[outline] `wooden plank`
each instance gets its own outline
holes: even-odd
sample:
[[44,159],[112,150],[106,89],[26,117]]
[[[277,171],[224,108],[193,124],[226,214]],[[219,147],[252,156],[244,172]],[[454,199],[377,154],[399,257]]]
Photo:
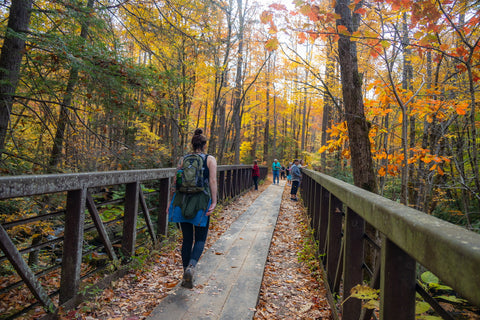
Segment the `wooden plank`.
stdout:
[[232,171],[230,170],[229,169],[226,173],[226,197],[228,198],[232,198]]
[[101,240],[105,247],[106,252],[111,260],[117,260],[117,258],[111,242],[109,238],[102,220],[97,209],[94,201],[91,195],[87,191],[86,202],[87,208],[90,213],[92,219],[99,235]]
[[320,222],[321,202],[321,194],[323,190],[323,188],[319,185],[318,185],[311,179],[312,183],[314,183],[315,187],[315,188],[316,189],[312,190],[312,194],[311,197],[314,199],[313,204],[314,202],[313,209],[313,228],[315,236],[315,239],[318,240],[319,238],[319,226]]
[[139,189],[139,198],[143,214],[144,214],[144,218],[147,225],[147,228],[152,239],[152,241],[155,245],[157,242],[157,240],[152,222],[150,216],[149,210],[145,200],[144,194],[143,193],[141,187]]
[[341,209],[341,202],[334,196],[330,194],[329,213],[328,227],[327,229],[326,270],[328,277],[328,281],[331,288],[335,288],[334,282],[338,264],[340,259],[342,258],[340,254],[341,249],[342,231],[342,221],[343,215]]
[[54,311],[56,308],[52,301],[50,299],[47,293],[43,288],[40,283],[36,278],[35,275],[24,260],[19,252],[11,240],[9,236],[1,224],[0,225],[0,247],[10,262],[27,286],[38,301],[50,311]]
[[349,207],[347,210],[345,222],[344,246],[343,288],[344,292],[343,297],[343,305],[342,320],[357,320],[361,312],[361,300],[357,299],[347,299],[350,295],[351,289],[357,285],[363,283],[363,278],[362,269],[364,254],[364,245],[363,241],[365,221]]
[[380,294],[380,318],[384,320],[411,320],[415,319],[416,271],[416,261],[412,258],[394,243],[385,237],[383,240],[381,259],[381,274],[380,285],[381,289]]
[[226,172],[223,171],[219,172],[218,185],[218,201],[224,200],[225,198],[225,173]]
[[319,243],[319,247],[323,255],[325,248],[327,236],[329,214],[330,192],[326,189],[322,187],[322,192],[319,200],[321,204],[320,206],[319,225],[319,238],[318,236]]
[[136,236],[136,232],[138,205],[139,199],[138,195],[140,191],[140,184],[137,182],[126,184],[125,198],[124,215],[123,231],[122,244],[122,249],[126,257],[130,257],[134,255],[135,249]]
[[168,220],[167,209],[169,205],[170,201],[170,195],[171,195],[170,191],[171,179],[169,178],[164,178],[159,181],[160,185],[159,186],[159,196],[158,201],[159,201],[157,221],[157,234],[163,236],[167,236],[168,230]]
[[83,234],[85,215],[86,189],[69,191],[67,195],[67,205],[65,219],[64,241],[60,288],[59,299],[60,305],[75,297],[78,292],[80,284],[80,275],[82,258],[83,240]]

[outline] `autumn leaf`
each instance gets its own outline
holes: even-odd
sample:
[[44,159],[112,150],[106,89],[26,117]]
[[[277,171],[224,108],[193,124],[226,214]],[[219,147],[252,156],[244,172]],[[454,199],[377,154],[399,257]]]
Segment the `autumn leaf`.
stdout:
[[283,4],[274,3],[272,4],[268,7],[278,11],[287,11],[287,9],[285,5]]
[[459,115],[466,115],[468,106],[468,103],[461,103],[456,105],[456,113]]
[[356,10],[355,9],[354,13],[362,15],[365,15],[367,11],[366,10],[365,8],[360,8]]
[[260,17],[260,21],[264,24],[266,24],[273,21],[273,15],[271,11],[263,11]]
[[348,36],[350,36],[351,35],[346,26],[342,25],[338,25],[337,28],[338,33],[341,34]]
[[277,49],[279,45],[279,42],[277,38],[276,37],[271,39],[270,39],[266,41],[265,46],[265,48],[269,51],[273,51]]

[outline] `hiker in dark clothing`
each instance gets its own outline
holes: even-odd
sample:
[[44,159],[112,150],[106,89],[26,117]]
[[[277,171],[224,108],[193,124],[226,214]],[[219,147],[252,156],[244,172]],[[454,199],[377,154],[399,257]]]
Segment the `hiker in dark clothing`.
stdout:
[[255,159],[252,169],[252,177],[254,182],[255,190],[258,190],[258,180],[260,176],[259,169],[258,165],[256,160]]
[[301,173],[299,165],[299,160],[295,159],[293,164],[290,169],[291,176],[292,178],[291,199],[291,200],[298,201],[297,194],[298,188],[300,184],[301,180]]
[[[196,129],[191,141],[193,153],[201,156],[206,163],[204,172],[205,187],[204,191],[192,194],[183,194],[177,190],[169,207],[169,221],[173,222],[180,223],[183,239],[181,252],[184,271],[182,285],[187,288],[193,288],[193,279],[195,267],[204,249],[208,231],[210,216],[215,208],[217,203],[217,164],[216,160],[213,156],[203,154],[207,141],[203,133],[202,129]],[[186,218],[187,213],[181,211],[193,210],[194,217],[190,219]],[[182,168],[183,162],[183,158],[179,161],[178,169]],[[176,179],[173,185],[176,186]]]

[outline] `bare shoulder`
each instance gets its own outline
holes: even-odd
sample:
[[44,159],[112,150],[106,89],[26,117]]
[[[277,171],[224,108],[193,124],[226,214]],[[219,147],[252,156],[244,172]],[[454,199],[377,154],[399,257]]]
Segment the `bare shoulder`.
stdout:
[[215,167],[217,166],[217,162],[215,157],[211,155],[208,155],[207,160],[207,165],[210,169],[210,166],[215,166]]

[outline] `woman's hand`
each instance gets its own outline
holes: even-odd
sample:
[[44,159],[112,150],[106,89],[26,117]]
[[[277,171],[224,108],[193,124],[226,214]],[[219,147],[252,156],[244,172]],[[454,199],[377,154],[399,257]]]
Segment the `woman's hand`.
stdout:
[[215,203],[213,202],[212,202],[207,212],[206,213],[207,216],[210,216],[213,212],[216,206],[216,201]]

